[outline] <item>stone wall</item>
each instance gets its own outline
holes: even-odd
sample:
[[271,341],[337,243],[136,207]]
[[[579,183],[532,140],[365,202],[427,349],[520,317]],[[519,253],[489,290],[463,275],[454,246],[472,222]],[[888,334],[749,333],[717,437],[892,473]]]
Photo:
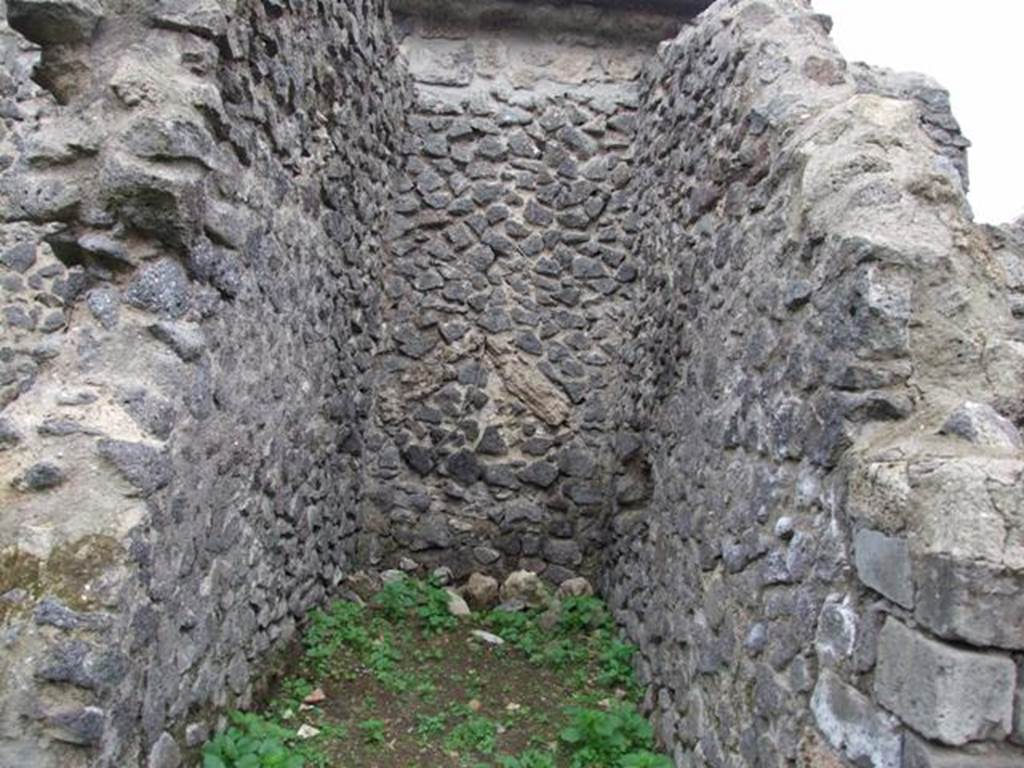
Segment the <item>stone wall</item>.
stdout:
[[0,619],[0,766],[177,766],[182,746],[203,741],[217,711],[250,701],[257,664],[292,638],[298,618],[337,583],[355,551],[356,511],[364,493],[361,458],[370,402],[370,364],[382,332],[379,289],[390,170],[394,167],[408,93],[382,1],[193,3],[145,4],[12,0],[5,11],[11,25],[0,34],[0,306],[5,322],[0,350]]
[[943,90],[928,79],[846,64],[828,40],[829,23],[800,0],[722,0],[694,21],[704,2],[548,3],[395,0],[395,31],[381,1],[102,4],[95,0],[9,0],[0,42],[0,588],[0,766],[177,766],[226,709],[252,700],[256,668],[293,637],[298,619],[357,567],[505,571],[528,567],[555,584],[576,573],[595,575],[640,650],[648,706],[678,766],[832,766],[1006,768],[1024,763],[1023,485],[1024,228],[976,227],[965,202],[966,147]]
[[391,224],[385,293],[390,336],[379,366],[377,429],[370,467],[377,488],[363,525],[366,558],[392,566],[449,565],[459,577],[477,569],[503,574],[520,567],[537,571],[555,585],[579,572],[594,573],[599,563],[607,480],[605,449],[623,327],[635,300],[634,229],[629,220],[638,72],[659,41],[677,32],[681,17],[598,9],[584,5],[526,7],[509,2],[457,3],[436,7],[408,1],[396,4],[396,20],[418,96],[405,145],[406,167],[396,183],[396,213]]
[[1015,691],[1022,639],[1021,584],[1021,349],[1018,305],[1020,245],[1008,231],[975,227],[964,199],[964,146],[942,90],[926,80],[857,67],[852,73],[827,39],[828,22],[796,0],[720,2],[662,50],[644,79],[634,160],[640,297],[623,357],[625,384],[617,412],[622,485],[647,484],[650,500],[619,497],[604,588],[643,655],[641,670],[662,741],[674,747],[678,766],[1020,766],[1020,694]]

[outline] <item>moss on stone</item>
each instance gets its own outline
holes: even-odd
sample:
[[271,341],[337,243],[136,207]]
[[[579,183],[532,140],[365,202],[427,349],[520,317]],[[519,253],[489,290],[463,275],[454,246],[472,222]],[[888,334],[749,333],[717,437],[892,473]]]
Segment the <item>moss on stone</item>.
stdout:
[[0,624],[30,608],[37,600],[47,594],[52,594],[73,610],[88,611],[98,608],[95,600],[90,597],[87,590],[88,585],[123,556],[123,549],[117,539],[101,535],[88,535],[76,541],[59,546],[44,560],[12,546],[0,554],[0,596],[17,589],[26,591],[29,599],[16,602],[0,601]]

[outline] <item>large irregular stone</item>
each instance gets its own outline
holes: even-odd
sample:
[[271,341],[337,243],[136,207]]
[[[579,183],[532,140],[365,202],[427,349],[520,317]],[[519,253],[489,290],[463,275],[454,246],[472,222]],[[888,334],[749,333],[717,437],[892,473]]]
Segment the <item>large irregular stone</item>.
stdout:
[[544,605],[548,602],[549,596],[547,590],[539,576],[534,571],[520,570],[511,573],[501,585],[500,596],[502,602],[509,602],[520,601],[526,605],[536,607]]
[[1006,656],[962,650],[933,640],[890,617],[886,621],[879,638],[878,656],[873,692],[880,703],[925,737],[956,746],[977,740],[1005,738],[1011,732],[1016,672],[1015,664]]
[[902,750],[899,723],[853,687],[847,684],[830,670],[824,669],[820,674],[811,699],[811,709],[818,727],[830,745],[847,756],[854,764],[870,766],[874,768],[902,768],[901,759]]
[[106,724],[106,713],[103,709],[93,706],[71,707],[55,711],[46,717],[46,724],[51,735],[58,740],[82,746],[93,746],[99,743],[104,733]]
[[997,647],[1015,650],[1024,650],[1024,584],[1024,577],[998,570],[986,565],[964,562],[940,555],[928,555],[921,558],[916,568],[918,599],[915,618],[937,635],[983,647]]
[[165,452],[146,444],[117,440],[103,439],[97,442],[97,449],[100,456],[112,464],[127,481],[139,491],[141,495],[147,496],[164,487],[170,482],[173,472],[170,460]]
[[1021,768],[1024,764],[1024,751],[1005,746],[992,744],[975,747],[969,750],[945,748],[928,742],[908,732],[904,741],[904,759],[902,768]]
[[499,586],[497,580],[489,576],[476,572],[471,574],[467,582],[461,589],[461,593],[473,610],[487,610],[497,603],[499,595]]
[[569,416],[570,406],[566,396],[543,376],[533,368],[512,357],[500,355],[496,362],[503,383],[509,393],[520,400],[532,413],[551,427],[557,427],[565,422]]
[[909,547],[905,540],[888,536],[875,530],[863,529],[856,534],[854,543],[855,561],[858,576],[864,584],[905,608],[914,608],[914,586]]
[[147,768],[180,768],[183,758],[180,748],[172,736],[165,731],[159,737],[153,745],[147,760]]
[[10,26],[32,41],[43,45],[77,43],[87,41],[104,15],[102,8],[96,0],[7,0],[7,19]]

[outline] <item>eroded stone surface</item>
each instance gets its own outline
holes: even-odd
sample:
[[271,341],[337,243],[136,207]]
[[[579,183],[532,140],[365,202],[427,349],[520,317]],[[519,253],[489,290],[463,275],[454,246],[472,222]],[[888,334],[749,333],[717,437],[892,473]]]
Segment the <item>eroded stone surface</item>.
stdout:
[[886,622],[879,639],[878,662],[874,686],[875,694],[883,705],[924,736],[954,746],[978,740],[1004,738],[1011,732],[1016,675],[1013,661],[1003,656],[967,651],[935,641],[890,618]]
[[[658,734],[682,766],[895,766],[907,727],[966,749],[911,742],[903,759],[982,766],[1009,753],[1006,677],[1021,638],[1020,577],[1024,570],[1022,424],[1024,244],[1019,227],[975,227],[965,203],[966,147],[943,90],[930,80],[845,63],[827,38],[829,23],[798,0],[722,1],[671,39],[694,4],[632,3],[395,2],[397,25],[378,0],[307,6],[186,0],[143,6],[11,0],[6,16],[36,44],[0,27],[0,622],[0,762],[43,767],[174,765],[212,733],[213,713],[251,702],[258,662],[293,637],[305,612],[335,593],[357,596],[409,573],[477,574],[462,594],[471,608],[491,606],[510,571],[536,573],[503,607],[514,610],[561,583],[563,596],[588,592],[580,574],[593,576],[640,652],[637,668]],[[912,697],[904,667],[925,679]],[[956,687],[929,679],[948,668]]]

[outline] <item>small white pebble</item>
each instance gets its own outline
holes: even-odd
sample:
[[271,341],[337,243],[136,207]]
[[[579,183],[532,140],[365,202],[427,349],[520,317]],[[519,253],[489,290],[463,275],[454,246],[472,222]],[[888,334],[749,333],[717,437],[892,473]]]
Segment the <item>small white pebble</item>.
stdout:
[[504,645],[504,640],[500,637],[491,633],[481,630],[472,630],[471,635],[491,645]]

